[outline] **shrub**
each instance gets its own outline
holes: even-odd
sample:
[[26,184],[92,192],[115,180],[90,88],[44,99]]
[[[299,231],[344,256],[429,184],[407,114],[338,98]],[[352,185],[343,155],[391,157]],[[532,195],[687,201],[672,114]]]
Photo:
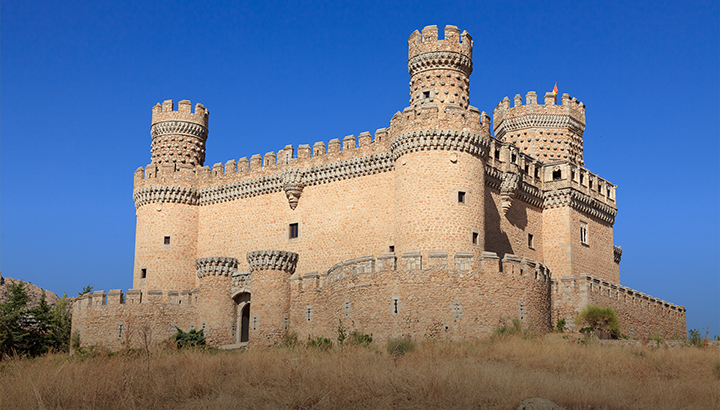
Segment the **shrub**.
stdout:
[[688,332],[687,343],[692,346],[699,347],[707,347],[709,339],[708,336],[710,328],[706,329],[705,336],[703,337],[699,328],[694,329],[689,329]]
[[579,326],[585,325],[581,331],[585,328],[590,328],[600,338],[612,338],[617,339],[619,336],[619,321],[615,312],[611,307],[603,307],[589,304],[585,306],[581,312],[575,318],[575,324]]
[[392,355],[402,355],[415,349],[415,344],[413,340],[408,336],[407,337],[397,338],[398,339],[392,338],[388,339],[386,348],[388,352]]
[[308,335],[307,347],[323,351],[326,351],[332,348],[333,344],[332,340],[325,337],[321,336],[314,338],[310,335]]
[[298,342],[298,335],[295,331],[291,331],[291,332],[286,333],[283,338],[283,340],[281,344],[283,347],[291,348],[295,348],[297,346]]
[[566,319],[562,318],[564,319],[559,319],[556,324],[556,330],[561,333],[562,333],[565,331],[566,325]]
[[192,329],[188,332],[185,332],[176,326],[177,332],[170,339],[175,341],[175,345],[179,348],[193,347],[198,346],[204,346],[206,343],[205,337],[202,329],[199,331]]
[[373,342],[372,334],[366,334],[357,330],[355,330],[350,333],[350,343],[355,346],[367,347]]

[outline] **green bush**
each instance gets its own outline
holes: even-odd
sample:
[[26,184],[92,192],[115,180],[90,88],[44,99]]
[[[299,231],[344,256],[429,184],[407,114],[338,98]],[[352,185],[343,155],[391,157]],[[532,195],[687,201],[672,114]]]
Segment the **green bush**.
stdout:
[[561,333],[562,333],[565,331],[566,325],[566,319],[562,318],[564,319],[559,319],[556,324],[556,330]]
[[581,331],[586,328],[592,329],[591,331],[595,333],[599,338],[610,338],[617,339],[619,336],[619,330],[620,324],[617,315],[612,307],[604,307],[590,304],[585,306],[581,312],[576,316],[574,321],[576,325],[580,326],[585,325]]
[[401,338],[392,338],[388,339],[386,347],[388,352],[392,355],[402,355],[415,349],[415,343],[409,336]]
[[355,330],[350,333],[349,337],[350,343],[355,346],[368,347],[373,342],[372,334],[366,334],[357,330]]
[[317,336],[319,337],[314,338],[310,335],[308,335],[307,347],[323,351],[326,351],[332,348],[333,344],[332,340],[329,339],[322,336]]
[[689,329],[688,332],[687,343],[692,346],[699,347],[706,347],[709,340],[708,336],[709,332],[709,328],[705,331],[705,336],[703,337],[699,328],[694,329]]
[[177,331],[171,338],[175,343],[176,348],[183,348],[200,346],[204,346],[206,343],[205,337],[202,329],[199,331],[192,329],[188,332],[185,332],[176,326]]

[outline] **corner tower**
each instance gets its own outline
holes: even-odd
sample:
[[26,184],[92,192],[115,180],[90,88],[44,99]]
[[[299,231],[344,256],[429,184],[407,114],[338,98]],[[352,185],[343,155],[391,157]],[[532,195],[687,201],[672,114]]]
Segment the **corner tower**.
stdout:
[[538,104],[536,92],[527,92],[525,106],[519,93],[514,98],[514,107],[507,96],[499,103],[493,112],[493,120],[495,137],[501,141],[513,144],[519,148],[522,152],[542,162],[555,161],[568,161],[574,165],[583,166],[583,134],[585,126],[585,105],[567,94],[562,95],[561,105],[556,105],[555,101],[556,95],[551,92],[545,94],[543,104]]
[[466,32],[461,32],[456,26],[446,26],[443,39],[439,39],[437,26],[427,26],[420,32],[414,31],[408,39],[408,71],[410,75],[410,106],[393,116],[389,129],[390,145],[395,162],[395,251],[401,255],[407,252],[420,251],[425,269],[430,251],[446,251],[449,257],[458,252],[472,252],[478,259],[483,247],[484,203],[484,158],[489,142],[490,117],[469,104],[469,77],[472,72],[472,37]]
[[194,113],[191,109],[191,101],[183,100],[178,103],[178,111],[173,110],[173,100],[166,100],[162,104],[158,103],[153,107],[151,131],[152,140],[151,147],[151,163],[164,164],[171,163],[193,167],[198,166],[203,166],[205,158],[205,145],[208,134],[208,112],[202,104],[196,104]]

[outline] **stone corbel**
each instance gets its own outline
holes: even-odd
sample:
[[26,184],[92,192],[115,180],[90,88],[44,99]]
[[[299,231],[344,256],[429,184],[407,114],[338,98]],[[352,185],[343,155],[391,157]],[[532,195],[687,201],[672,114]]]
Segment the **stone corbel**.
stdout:
[[283,188],[285,192],[291,209],[294,210],[297,206],[303,189],[305,185],[303,181],[303,171],[295,168],[287,168],[282,173],[282,178]]
[[511,168],[503,174],[502,180],[500,188],[501,204],[503,214],[506,215],[511,206],[512,200],[517,194],[519,185],[520,176],[516,169]]

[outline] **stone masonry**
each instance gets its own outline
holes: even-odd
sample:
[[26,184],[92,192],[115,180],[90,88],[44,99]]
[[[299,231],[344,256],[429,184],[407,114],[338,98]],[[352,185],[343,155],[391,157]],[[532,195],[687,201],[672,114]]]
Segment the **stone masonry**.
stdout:
[[202,329],[212,345],[266,346],[278,343],[289,330],[306,336],[333,336],[340,320],[380,339],[405,336],[456,340],[482,337],[515,318],[539,332],[551,331],[558,319],[570,320],[588,303],[611,306],[618,312],[625,335],[685,334],[685,309],[620,285],[619,265],[623,251],[613,243],[613,226],[617,210],[616,186],[583,167],[584,105],[574,97],[546,93],[540,102],[535,91],[502,100],[490,116],[469,104],[469,77],[473,70],[471,35],[448,25],[441,40],[437,26],[429,26],[409,37],[410,105],[392,116],[387,128],[314,143],[205,166],[205,144],[208,137],[209,111],[201,104],[163,102],[152,109],[150,164],[134,172],[134,190],[137,224],[133,288],[125,293],[118,290],[88,294],[74,305],[73,326],[84,344],[101,344],[114,348],[164,340],[176,329]]

